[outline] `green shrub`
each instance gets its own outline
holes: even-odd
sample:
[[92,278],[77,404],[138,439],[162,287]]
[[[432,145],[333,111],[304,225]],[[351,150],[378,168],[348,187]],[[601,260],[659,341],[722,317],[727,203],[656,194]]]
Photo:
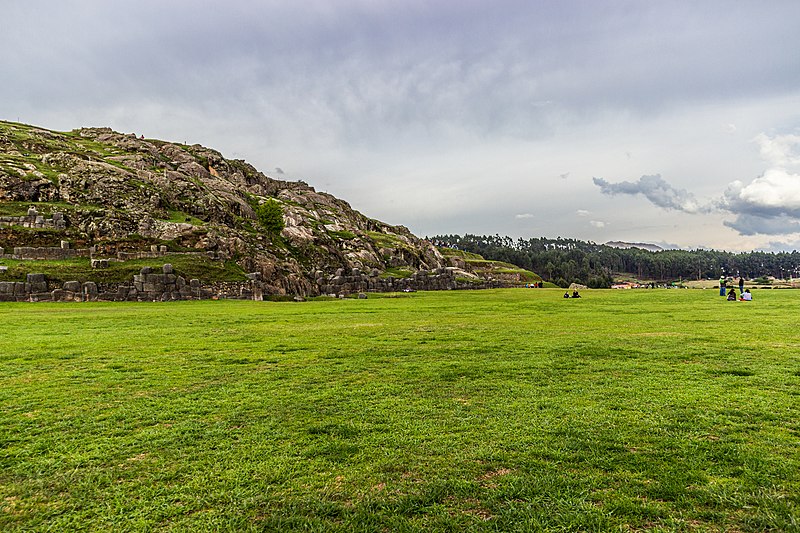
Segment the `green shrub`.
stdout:
[[275,200],[269,200],[264,203],[257,206],[255,210],[260,223],[270,234],[277,235],[284,229],[285,225],[283,218],[283,210],[281,204]]

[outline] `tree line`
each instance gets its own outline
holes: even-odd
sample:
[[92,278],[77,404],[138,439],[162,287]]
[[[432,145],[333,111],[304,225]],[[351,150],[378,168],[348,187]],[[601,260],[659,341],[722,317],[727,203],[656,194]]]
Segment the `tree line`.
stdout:
[[486,236],[467,235],[439,235],[428,239],[436,245],[480,254],[487,259],[508,262],[537,273],[544,279],[563,287],[575,282],[595,288],[610,287],[615,276],[627,274],[643,281],[666,282],[685,280],[714,279],[723,275],[731,277],[743,276],[748,279],[771,276],[781,279],[800,276],[800,253],[796,251],[775,253],[758,251],[738,253],[703,249],[650,251],[638,248],[622,249],[575,239],[549,238],[514,239],[500,235]]

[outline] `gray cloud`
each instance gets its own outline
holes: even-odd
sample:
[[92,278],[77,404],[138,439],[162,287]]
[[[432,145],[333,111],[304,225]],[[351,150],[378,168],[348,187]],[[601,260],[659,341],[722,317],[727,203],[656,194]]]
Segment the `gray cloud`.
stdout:
[[707,212],[710,208],[699,204],[694,195],[682,189],[677,189],[665,181],[660,175],[644,175],[636,182],[625,181],[616,183],[611,183],[604,179],[596,177],[593,178],[593,183],[599,187],[602,193],[610,196],[622,194],[629,195],[635,195],[640,194],[644,196],[655,205],[667,209],[671,209],[691,213]]
[[[575,175],[638,175],[653,167],[670,176],[678,170],[660,162],[665,146],[697,147],[729,162],[749,162],[741,145],[759,131],[790,131],[798,119],[785,111],[796,103],[800,84],[800,54],[787,53],[800,48],[800,2],[776,0],[767,7],[755,2],[650,3],[622,0],[611,3],[514,0],[443,0],[439,1],[339,0],[276,1],[142,0],[127,3],[122,17],[118,3],[101,0],[39,0],[4,4],[0,35],[0,117],[62,130],[95,124],[167,139],[205,144],[264,168],[292,169],[287,176],[323,186],[379,219],[390,215],[419,233],[460,232],[515,233],[522,224],[507,213],[526,213],[536,201],[538,231],[585,237],[631,227],[628,220],[645,216],[642,206],[625,213],[593,211],[592,217],[609,223],[586,234],[587,220],[577,220],[572,209],[558,209],[565,197],[587,206],[597,191]],[[594,182],[609,195],[641,193],[675,217],[705,210],[688,192],[645,177],[633,183]],[[759,214],[768,205],[751,183],[725,197],[727,212]],[[683,151],[680,158],[717,191],[730,182],[729,172]],[[722,147],[718,133],[701,133],[704,123],[728,124],[736,120]],[[487,188],[498,209],[476,221],[476,207],[486,202]],[[788,162],[784,142],[769,146],[765,153]],[[677,239],[659,227],[646,239]]]
[[739,215],[732,221],[725,221],[724,225],[733,229],[745,236],[760,235],[786,235],[796,233],[800,233],[800,222],[797,218],[786,215],[781,215],[763,216],[745,213]]

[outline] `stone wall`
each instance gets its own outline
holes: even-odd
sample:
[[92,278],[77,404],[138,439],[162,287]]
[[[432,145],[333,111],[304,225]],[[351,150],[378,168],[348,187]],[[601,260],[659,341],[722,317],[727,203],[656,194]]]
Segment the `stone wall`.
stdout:
[[0,301],[34,302],[53,301],[160,301],[222,299],[239,299],[262,300],[264,294],[260,281],[252,280],[204,286],[196,279],[187,280],[181,276],[175,274],[172,265],[166,264],[160,269],[142,268],[139,274],[135,275],[131,283],[113,284],[99,284],[92,282],[67,281],[61,286],[52,286],[48,283],[44,274],[36,273],[28,274],[25,282],[0,282]]
[[91,253],[89,248],[75,249],[60,247],[15,247],[10,255],[10,259],[23,260],[59,260],[70,259],[80,257],[90,257]]
[[334,276],[326,276],[320,270],[315,273],[316,282],[321,294],[326,295],[346,296],[354,293],[373,292],[398,292],[406,290],[442,290],[496,288],[505,285],[499,281],[485,281],[477,283],[462,281],[455,276],[456,268],[439,268],[429,271],[421,270],[406,278],[380,277],[380,270],[374,269],[368,274],[364,273],[358,268],[354,268],[347,274],[344,269],[339,269]]
[[[59,286],[49,283],[43,273],[28,273],[25,282],[0,282],[0,301],[34,302],[49,301],[162,301],[224,299],[263,300],[266,295],[276,294],[274,287],[264,283],[258,273],[248,274],[248,281],[238,282],[219,282],[204,286],[198,279],[187,280],[175,273],[171,264],[165,264],[160,270],[145,266],[129,283],[109,284],[100,284],[93,282],[68,281]],[[407,278],[380,278],[380,271],[374,270],[368,275],[355,268],[347,274],[341,269],[333,276],[326,276],[321,272],[317,272],[317,283],[320,294],[340,297],[371,292],[392,292],[426,290],[442,290],[496,288],[506,285],[501,281],[468,282],[457,279],[454,268],[442,268],[431,271],[420,271]]]
[[52,218],[48,219],[41,215],[40,216],[34,207],[30,207],[26,216],[4,216],[0,217],[0,227],[7,226],[20,226],[28,228],[42,228],[65,229],[67,226],[67,221],[63,213],[54,212]]

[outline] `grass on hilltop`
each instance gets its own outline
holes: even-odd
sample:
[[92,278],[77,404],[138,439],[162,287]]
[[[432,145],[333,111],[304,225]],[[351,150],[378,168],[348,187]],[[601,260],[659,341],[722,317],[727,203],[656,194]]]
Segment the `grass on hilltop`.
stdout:
[[584,291],[582,300],[563,300],[561,290],[500,290],[428,293],[358,300],[276,303],[235,301],[119,304],[0,304],[0,530],[88,530],[523,531],[797,531],[800,512],[800,332],[795,323],[800,304],[795,291],[759,291],[752,303],[726,302],[710,290]]

